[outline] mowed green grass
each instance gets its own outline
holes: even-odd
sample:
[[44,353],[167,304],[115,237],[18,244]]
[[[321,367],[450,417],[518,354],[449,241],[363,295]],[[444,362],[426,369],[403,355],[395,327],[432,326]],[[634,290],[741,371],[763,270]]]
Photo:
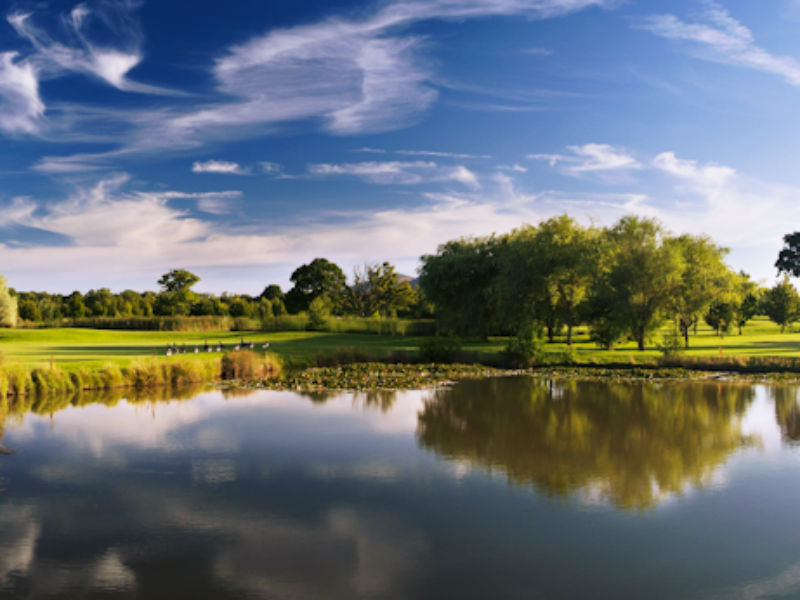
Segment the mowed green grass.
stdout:
[[[388,354],[395,351],[415,352],[426,338],[412,337],[315,332],[171,332],[76,329],[18,329],[0,331],[0,347],[5,361],[38,365],[56,364],[63,368],[97,367],[109,363],[125,366],[136,360],[146,359],[171,360],[164,355],[168,344],[186,345],[187,353],[181,357],[215,361],[220,356],[217,352],[207,353],[202,351],[204,342],[214,345],[220,341],[230,350],[241,338],[255,342],[257,351],[265,340],[270,342],[269,350],[282,356],[288,364],[308,364],[316,353],[347,347],[363,348],[377,355]],[[700,327],[697,334],[690,337],[690,348],[685,355],[710,356],[800,356],[800,333],[789,331],[781,334],[778,327],[763,317],[758,317],[747,325],[742,336],[732,333],[720,338],[709,327]],[[639,352],[633,343],[623,344],[611,351],[602,350],[589,341],[586,328],[579,326],[575,340],[576,359],[580,362],[606,363],[640,361],[661,356],[654,343],[661,342],[661,333],[657,334],[646,352]],[[498,359],[506,342],[506,338],[491,338],[485,342],[476,341],[465,343],[464,349],[475,354],[479,361],[493,362]],[[567,351],[566,343],[559,342],[546,345],[547,352],[557,356]],[[193,355],[194,345],[200,346],[200,354]]]

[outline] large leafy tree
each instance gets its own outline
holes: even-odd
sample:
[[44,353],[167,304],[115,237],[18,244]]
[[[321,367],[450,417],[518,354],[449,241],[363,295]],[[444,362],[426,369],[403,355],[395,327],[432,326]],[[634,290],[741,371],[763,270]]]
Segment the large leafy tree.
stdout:
[[161,277],[158,282],[162,289],[158,296],[155,309],[157,314],[164,315],[188,315],[191,311],[191,306],[197,295],[190,289],[201,279],[196,275],[184,269],[172,269]]
[[[716,246],[708,236],[700,236],[683,235],[666,240],[667,244],[673,246],[682,260],[682,269],[680,279],[671,300],[670,310],[674,313],[679,329],[684,338],[685,347],[689,348],[689,330],[699,317],[707,313],[710,306],[723,301],[721,297],[728,290],[731,273],[723,259],[729,250]],[[716,309],[713,314],[719,314]]]
[[475,335],[486,338],[498,322],[494,291],[498,274],[498,240],[492,236],[479,238],[463,238],[440,245],[436,254],[421,256],[422,264],[419,273],[419,283],[427,299],[433,303],[439,328],[446,333],[462,335]]
[[300,312],[308,309],[311,302],[316,298],[324,294],[330,300],[333,311],[337,313],[341,306],[346,288],[346,277],[340,267],[324,258],[315,258],[314,260],[297,268],[291,275],[290,279],[295,286],[286,294],[285,303],[290,312]]
[[601,251],[591,291],[591,315],[593,334],[596,340],[609,348],[626,335],[634,340],[640,350],[644,350],[648,336],[660,326],[680,285],[683,266],[682,257],[675,244],[664,243],[665,234],[656,221],[629,216],[623,218],[613,227],[604,231],[599,242]]
[[567,343],[572,344],[572,328],[577,323],[579,309],[586,296],[591,279],[595,257],[592,242],[596,235],[596,230],[583,228],[567,216],[563,215],[545,221],[537,227],[527,226],[513,232],[507,237],[500,253],[500,284],[498,288],[502,315],[512,328],[529,328],[534,321],[545,326],[551,342],[556,330],[565,324],[567,330]]
[[782,332],[785,330],[786,326],[797,320],[800,309],[800,296],[795,288],[788,279],[788,276],[784,276],[784,279],[773,287],[765,292],[762,299],[762,308],[765,314],[774,322],[780,326]]

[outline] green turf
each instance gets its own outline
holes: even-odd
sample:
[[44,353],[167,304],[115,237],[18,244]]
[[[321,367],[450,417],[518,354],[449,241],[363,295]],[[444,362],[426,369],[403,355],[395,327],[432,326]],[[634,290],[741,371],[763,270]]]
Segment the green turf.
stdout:
[[[44,365],[52,362],[66,369],[100,366],[109,362],[125,366],[138,359],[153,357],[169,360],[165,355],[167,344],[187,345],[187,357],[195,356],[199,360],[217,359],[220,354],[201,352],[205,340],[212,344],[223,342],[229,350],[241,338],[255,342],[257,350],[265,340],[270,340],[270,351],[276,352],[291,364],[307,363],[316,352],[345,347],[360,347],[381,355],[395,351],[415,352],[425,338],[377,335],[312,332],[170,332],[75,329],[0,329],[0,348],[6,361]],[[685,355],[717,356],[722,352],[723,356],[800,356],[800,334],[792,331],[780,333],[779,328],[765,318],[758,317],[746,326],[742,336],[732,333],[721,338],[707,327],[702,327],[690,340],[691,348]],[[660,333],[655,336],[647,351],[639,352],[633,343],[622,344],[612,351],[602,350],[588,340],[586,328],[578,327],[575,348],[577,361],[600,363],[637,361],[644,357],[653,357],[661,355],[654,344],[661,340]],[[479,360],[495,361],[507,341],[503,338],[491,338],[486,342],[465,343],[465,350],[475,352]],[[566,344],[559,342],[545,346],[548,353],[559,354],[566,350]],[[195,344],[202,348],[198,355],[191,354]]]

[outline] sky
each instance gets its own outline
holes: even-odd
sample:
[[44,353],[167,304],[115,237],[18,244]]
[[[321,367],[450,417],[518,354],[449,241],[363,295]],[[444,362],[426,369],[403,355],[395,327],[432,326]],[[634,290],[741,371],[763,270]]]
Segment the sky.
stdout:
[[270,282],[288,288],[291,271],[318,256],[334,261],[348,274],[366,263],[391,261],[401,273],[415,275],[420,257],[452,238],[503,233],[565,212],[583,224],[609,225],[626,214],[657,218],[671,233],[707,234],[730,250],[727,263],[770,285],[776,278],[773,265],[785,234],[800,228],[800,0],[425,0],[337,1],[196,0],[0,1],[0,271],[17,290],[156,289],[159,276],[171,268],[187,268],[201,277],[197,291],[258,294]]

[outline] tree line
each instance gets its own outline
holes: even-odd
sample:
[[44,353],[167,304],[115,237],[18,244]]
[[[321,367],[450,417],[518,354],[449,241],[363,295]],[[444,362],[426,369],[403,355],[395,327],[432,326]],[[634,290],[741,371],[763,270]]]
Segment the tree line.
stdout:
[[655,332],[671,319],[685,347],[689,347],[691,335],[703,319],[721,335],[734,327],[740,330],[755,315],[763,312],[783,328],[798,317],[800,298],[787,278],[770,290],[761,289],[746,273],[733,271],[724,261],[728,250],[715,244],[709,236],[671,235],[656,220],[626,215],[611,227],[583,227],[565,214],[534,225],[527,225],[501,236],[461,238],[441,245],[436,253],[423,256],[419,282],[423,293],[436,308],[436,317],[441,330],[454,335],[486,337],[491,334],[511,335],[522,345],[544,336],[552,342],[559,331],[565,331],[567,345],[572,343],[574,326],[587,324],[592,339],[607,349],[630,338],[642,351]]
[[14,327],[18,318],[32,322],[48,322],[96,317],[221,316],[244,317],[262,321],[271,317],[308,312],[312,318],[323,319],[329,315],[353,315],[366,317],[431,316],[431,310],[420,299],[417,289],[399,275],[391,263],[369,264],[355,270],[353,285],[347,285],[345,274],[339,266],[323,258],[318,258],[295,269],[291,276],[293,287],[285,294],[278,284],[267,285],[259,296],[224,293],[220,295],[195,292],[192,288],[201,278],[185,269],[172,269],[157,281],[161,290],[140,292],[132,290],[114,293],[107,288],[93,289],[85,293],[77,291],[65,295],[42,292],[18,292],[8,286],[0,275],[0,326]]
[[158,279],[159,292],[126,290],[116,294],[105,288],[65,295],[14,291],[0,278],[0,326],[14,326],[17,316],[27,321],[46,322],[89,317],[210,316],[246,317],[261,321],[287,314],[307,313],[312,327],[333,316],[436,318],[437,330],[444,335],[485,338],[491,335],[507,335],[523,347],[543,338],[553,341],[560,332],[571,346],[576,325],[588,326],[591,339],[607,349],[630,338],[641,350],[665,322],[673,322],[675,335],[686,348],[702,320],[722,335],[735,327],[740,331],[755,314],[765,314],[784,329],[800,317],[800,299],[787,274],[800,275],[800,233],[787,235],[776,267],[787,276],[771,289],[760,288],[746,273],[733,271],[724,261],[728,251],[706,236],[672,235],[653,219],[626,216],[610,227],[583,226],[563,215],[501,235],[461,238],[441,244],[436,253],[422,256],[417,282],[399,275],[391,263],[368,264],[354,271],[351,285],[339,265],[321,257],[295,268],[290,277],[292,286],[285,294],[278,284],[267,285],[260,295],[198,293],[192,289],[200,277],[184,269],[173,269]]

